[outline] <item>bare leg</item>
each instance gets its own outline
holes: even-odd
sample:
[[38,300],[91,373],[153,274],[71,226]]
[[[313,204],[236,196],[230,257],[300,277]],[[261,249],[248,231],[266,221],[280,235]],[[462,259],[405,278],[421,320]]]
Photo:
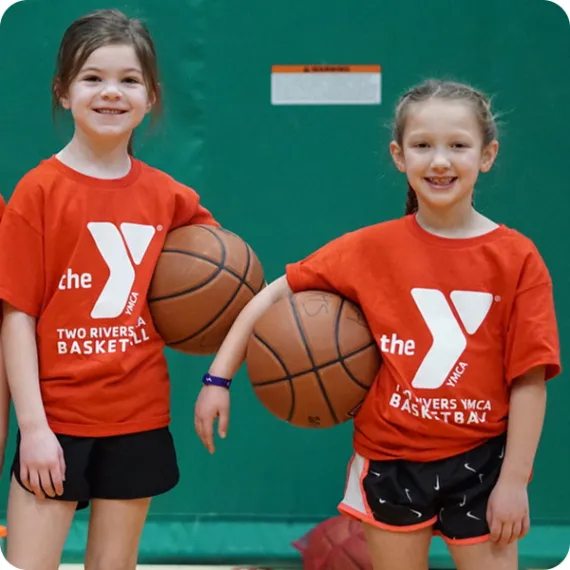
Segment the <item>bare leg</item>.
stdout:
[[76,509],[77,502],[45,499],[40,499],[20,486],[18,482],[12,477],[9,494],[7,520],[9,535],[7,542],[7,561],[17,568],[40,570],[58,570],[63,549]]
[[150,504],[150,498],[130,500],[109,500],[97,499],[92,501],[85,565],[86,570],[136,570],[139,543]]
[[432,536],[432,528],[430,527],[415,531],[405,532],[394,532],[381,529],[364,523],[364,530],[374,570],[428,570],[429,549]]
[[493,542],[490,541],[471,545],[448,545],[449,550],[453,558],[458,570],[518,570],[518,543],[514,542],[505,546],[500,546]]

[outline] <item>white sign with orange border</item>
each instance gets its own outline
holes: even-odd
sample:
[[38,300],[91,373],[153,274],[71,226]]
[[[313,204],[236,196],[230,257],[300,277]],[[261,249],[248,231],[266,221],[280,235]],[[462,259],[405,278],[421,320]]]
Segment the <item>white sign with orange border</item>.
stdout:
[[276,105],[376,105],[381,103],[381,65],[273,65],[271,75],[271,104]]

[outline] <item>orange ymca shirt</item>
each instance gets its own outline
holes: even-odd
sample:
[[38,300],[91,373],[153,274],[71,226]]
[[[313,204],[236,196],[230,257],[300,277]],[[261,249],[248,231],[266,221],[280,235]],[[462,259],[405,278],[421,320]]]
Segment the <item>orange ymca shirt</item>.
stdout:
[[541,256],[530,239],[503,225],[485,235],[468,239],[449,239],[436,236],[423,230],[413,215],[351,232],[329,243],[302,261],[287,266],[288,283],[294,292],[313,289],[337,292],[360,305],[383,357],[378,375],[354,421],[354,450],[365,458],[380,460],[403,459],[415,461],[431,461],[462,453],[505,431],[509,407],[511,381],[537,365],[546,365],[546,380],[560,373],[561,365],[551,279]]
[[26,174],[17,186],[7,206],[0,228],[0,298],[37,319],[37,337],[41,394],[50,427],[55,433],[91,437],[126,434],[164,427],[170,423],[169,379],[163,341],[154,329],[147,302],[147,293],[156,263],[170,229],[193,223],[219,225],[201,204],[197,193],[158,170],[134,159],[129,173],[121,179],[105,180],[89,177],[67,167],[55,157],[51,157]]

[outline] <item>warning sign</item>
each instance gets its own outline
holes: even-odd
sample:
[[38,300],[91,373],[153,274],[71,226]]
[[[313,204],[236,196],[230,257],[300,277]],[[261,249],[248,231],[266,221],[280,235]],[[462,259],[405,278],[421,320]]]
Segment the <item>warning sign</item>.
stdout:
[[305,64],[303,65],[273,65],[271,71],[271,101],[273,105],[364,105],[379,104],[381,100],[381,65],[361,64],[356,65],[338,64]]

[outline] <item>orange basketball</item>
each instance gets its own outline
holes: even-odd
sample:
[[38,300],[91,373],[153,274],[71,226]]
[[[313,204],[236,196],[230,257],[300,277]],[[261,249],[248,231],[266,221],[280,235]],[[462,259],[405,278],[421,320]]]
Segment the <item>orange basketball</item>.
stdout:
[[358,410],[377,374],[381,362],[380,353],[360,308],[350,301],[332,293],[317,291],[306,291],[281,299],[262,315],[256,324],[247,348],[247,370],[253,388],[259,400],[275,416],[296,426],[318,428],[330,427],[350,420]]
[[241,310],[265,284],[262,266],[250,246],[238,236],[225,229],[204,225],[191,225],[179,228],[169,233],[156,266],[148,297],[150,310],[156,329],[169,347],[188,354],[205,355],[215,353]]

